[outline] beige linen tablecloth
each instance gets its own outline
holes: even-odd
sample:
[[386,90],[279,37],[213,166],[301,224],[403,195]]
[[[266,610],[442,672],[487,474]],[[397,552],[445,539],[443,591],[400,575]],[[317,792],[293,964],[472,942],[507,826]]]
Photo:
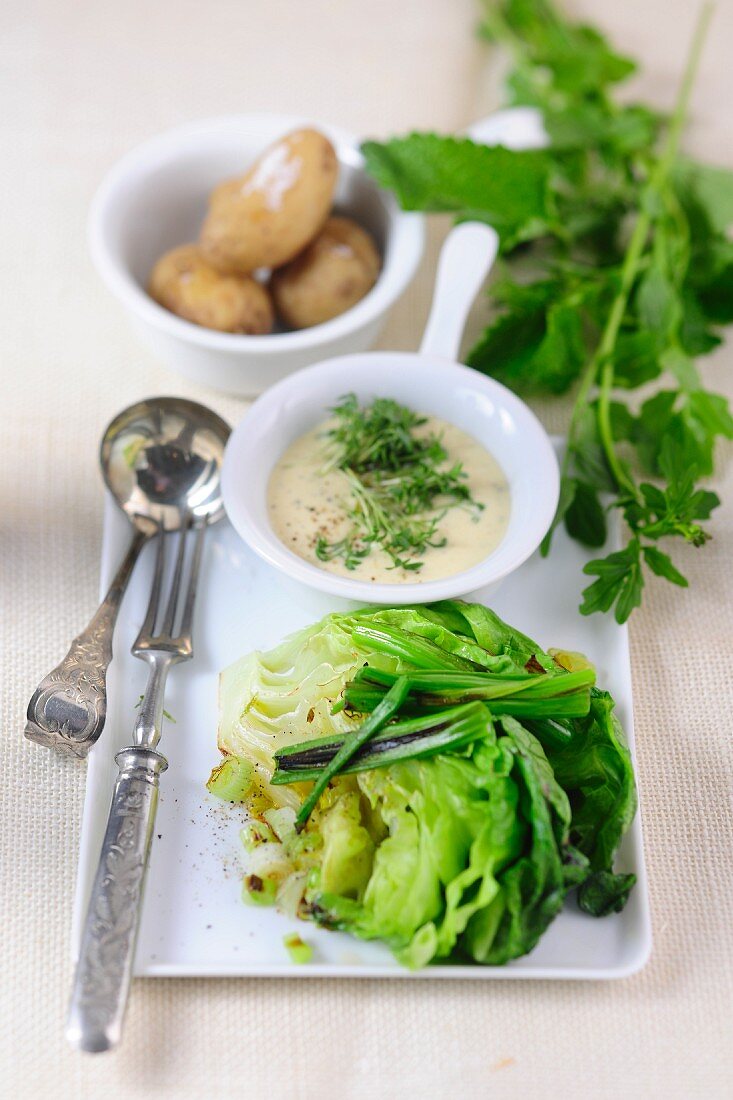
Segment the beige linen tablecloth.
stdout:
[[[157,0],[7,0],[2,9],[2,294],[0,505],[2,572],[0,667],[2,712],[0,1096],[27,1098],[372,1097],[721,1097],[733,1095],[731,1015],[731,624],[731,477],[720,487],[728,502],[713,520],[714,541],[703,551],[676,552],[692,584],[686,595],[661,582],[651,585],[632,627],[638,753],[655,938],[653,958],[642,974],[618,983],[149,980],[135,982],[123,1048],[108,1056],[86,1056],[67,1051],[61,1033],[70,979],[69,934],[85,768],[22,740],[26,698],[96,606],[103,490],[94,465],[99,432],[118,408],[149,393],[173,392],[201,399],[235,422],[245,405],[180,381],[138,345],[120,310],[92,271],[85,243],[85,216],[94,188],[115,159],[146,136],[190,118],[254,110],[298,111],[380,137],[409,127],[460,128],[495,105],[496,67],[471,34],[477,12],[471,0]],[[572,0],[577,11],[604,24],[647,68],[636,89],[665,107],[671,103],[697,6],[693,0]],[[688,146],[707,158],[733,164],[731,132],[733,4],[720,2],[695,96]],[[436,226],[422,272],[392,317],[383,347],[414,348],[426,313],[440,226]],[[733,347],[710,358],[705,370],[717,389],[730,391]],[[562,428],[566,410],[555,403],[539,408],[549,427]]]

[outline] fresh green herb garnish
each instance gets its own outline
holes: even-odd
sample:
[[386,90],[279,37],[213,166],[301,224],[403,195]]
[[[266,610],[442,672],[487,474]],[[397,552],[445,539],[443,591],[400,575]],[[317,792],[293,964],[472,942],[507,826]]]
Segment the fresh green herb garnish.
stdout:
[[352,527],[344,538],[331,543],[321,536],[316,545],[316,555],[322,562],[342,557],[347,568],[354,569],[369,555],[374,546],[381,546],[391,559],[392,567],[417,572],[423,566],[420,557],[429,547],[443,547],[447,540],[439,531],[439,525],[448,508],[459,504],[480,511],[483,506],[473,500],[460,462],[445,468],[448,455],[438,435],[432,432],[420,434],[415,431],[426,423],[426,418],[390,399],[377,398],[369,406],[360,406],[356,396],[346,395],[331,411],[336,423],[325,433],[324,472],[335,469],[342,471],[348,480],[349,498],[347,510]]
[[[655,574],[683,588],[688,582],[657,543],[671,537],[702,547],[710,535],[699,525],[719,503],[716,494],[696,488],[697,480],[712,473],[715,439],[733,437],[733,421],[725,398],[706,389],[693,361],[720,344],[719,326],[733,320],[733,243],[727,233],[733,221],[733,172],[692,163],[678,152],[710,8],[703,8],[675,109],[668,120],[644,104],[618,104],[614,87],[637,69],[634,62],[616,52],[596,29],[566,21],[548,0],[486,0],[482,32],[509,53],[513,64],[506,83],[508,104],[538,107],[549,137],[549,148],[525,152],[479,146],[467,139],[421,134],[363,146],[369,169],[382,185],[393,188],[405,208],[450,212],[492,223],[501,235],[503,274],[492,290],[496,313],[466,362],[522,392],[562,394],[579,382],[570,422],[556,525],[562,521],[572,537],[595,549],[607,540],[605,493],[623,514],[630,533],[625,548],[585,566],[596,579],[584,592],[583,613],[611,610],[621,623],[641,601],[645,575]],[[651,382],[654,391],[636,400],[633,392]]]

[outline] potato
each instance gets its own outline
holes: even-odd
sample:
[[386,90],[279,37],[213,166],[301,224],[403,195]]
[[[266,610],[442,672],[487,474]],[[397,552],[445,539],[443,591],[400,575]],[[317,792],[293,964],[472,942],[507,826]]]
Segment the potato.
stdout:
[[362,299],[375,283],[380,269],[380,258],[372,238],[358,225],[348,218],[335,216],[328,219],[322,231],[308,247],[289,264],[274,272],[270,284],[276,308],[283,321],[291,327],[298,329],[312,326],[328,320],[344,312]]
[[179,316],[198,325],[225,332],[257,335],[269,333],[273,325],[274,315],[272,303],[267,289],[250,277],[238,277],[223,275],[208,264],[196,244],[186,244],[170,251],[157,261],[150,276],[149,293],[158,303]]
[[314,130],[305,129],[291,133],[269,148],[244,176],[221,184],[211,193],[209,209],[200,234],[201,250],[208,262],[224,273],[248,274],[258,268],[278,267],[292,259],[313,239],[325,222],[331,207],[338,171],[338,164],[334,148],[324,135]]

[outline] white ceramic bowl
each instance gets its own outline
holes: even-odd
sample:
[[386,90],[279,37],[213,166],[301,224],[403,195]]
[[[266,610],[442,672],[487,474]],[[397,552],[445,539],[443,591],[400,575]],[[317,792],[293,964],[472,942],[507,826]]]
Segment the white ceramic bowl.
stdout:
[[[95,195],[90,214],[89,235],[92,258],[101,277],[126,310],[139,337],[172,369],[192,380],[236,395],[254,395],[296,370],[330,356],[363,351],[376,340],[390,309],[411,281],[424,249],[424,223],[421,215],[401,213],[393,197],[380,189],[365,173],[357,139],[342,130],[300,117],[255,114],[200,121],[167,131],[131,151],[110,172]],[[152,301],[144,289],[154,263],[164,251],[196,238],[206,210],[208,193],[222,180],[242,173],[271,142],[292,130],[311,125],[326,133],[335,146],[341,169],[334,204],[339,211],[350,214],[374,235],[383,257],[383,267],[375,287],[356,306],[329,322],[301,331],[251,337],[217,332],[186,322]]]
[[[518,567],[536,550],[553,517],[558,499],[559,474],[554,451],[542,426],[526,405],[505,387],[469,368],[426,354],[378,352],[337,358],[301,371],[273,387],[255,402],[229,440],[223,468],[223,495],[228,516],[241,537],[264,559],[294,579],[332,595],[363,602],[401,605],[455,597],[495,583]],[[499,546],[477,565],[460,574],[424,583],[382,584],[331,574],[295,555],[276,535],[267,516],[267,486],[272,469],[287,448],[299,437],[327,417],[327,411],[345,392],[353,392],[363,401],[379,396],[390,397],[417,410],[439,416],[471,434],[493,454],[501,466],[510,484],[511,508],[508,529]]]
[[[529,408],[507,388],[472,369],[453,362],[467,310],[497,251],[498,237],[488,226],[465,223],[452,231],[441,253],[433,303],[419,353],[376,352],[335,358],[300,371],[271,388],[254,403],[231,436],[226,449],[222,473],[222,492],[227,515],[242,538],[265,560],[295,580],[332,595],[360,602],[392,605],[422,603],[459,596],[494,585],[519,566],[537,549],[554,516],[559,494],[559,470],[553,447],[544,429]],[[267,489],[271,471],[286,449],[299,437],[327,418],[327,411],[345,393],[353,393],[364,402],[381,395],[446,420],[472,435],[496,457],[509,482],[511,501],[508,528],[500,544],[472,569],[434,581],[384,584],[331,574],[295,555],[275,534],[268,516]]]

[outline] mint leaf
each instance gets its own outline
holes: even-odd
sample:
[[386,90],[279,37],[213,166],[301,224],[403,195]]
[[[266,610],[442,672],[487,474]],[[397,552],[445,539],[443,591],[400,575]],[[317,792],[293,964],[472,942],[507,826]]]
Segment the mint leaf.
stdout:
[[657,266],[652,266],[641,279],[637,293],[636,303],[640,326],[657,335],[657,339],[664,339],[680,322],[682,312],[677,293],[673,284],[664,272]]
[[499,233],[504,249],[547,233],[556,226],[549,184],[552,159],[543,151],[514,152],[499,146],[492,147],[476,144],[469,139],[415,133],[403,138],[395,138],[384,144],[369,140],[362,145],[367,169],[380,184],[395,191],[404,209],[457,213],[463,218],[489,222]]
[[722,436],[728,439],[733,439],[733,418],[731,414],[728,401],[724,396],[699,389],[689,395],[688,403],[690,414],[706,431],[710,436]]
[[657,333],[637,330],[632,332],[621,333],[617,341],[614,356],[614,380],[619,387],[629,389],[638,387],[658,377],[661,372],[659,357],[659,343]]
[[610,406],[611,423],[614,439],[619,440],[632,440],[634,431],[635,419],[628,406],[620,402],[612,402]]
[[587,356],[587,346],[584,338],[583,317],[579,302],[561,300],[551,305],[547,312],[545,333],[533,359],[534,387],[545,389],[556,394],[563,394],[578,376]]
[[661,449],[667,439],[680,453],[680,470],[692,470],[695,476],[706,476],[712,472],[714,445],[719,437],[733,439],[733,419],[726,397],[699,388],[699,378],[692,362],[681,354],[671,349],[663,358],[668,368],[689,391],[662,390],[642,404],[637,417],[630,424],[627,416],[624,423],[624,434],[614,432],[616,438],[630,440],[634,445],[644,468],[653,474],[664,473],[660,461]]
[[733,224],[733,171],[727,168],[701,164],[680,156],[675,167],[674,182],[682,200],[687,206],[691,203],[697,207],[699,214],[703,215],[709,229],[723,235]]
[[693,360],[678,347],[673,346],[666,349],[660,358],[660,363],[678,382],[681,389],[691,391],[698,390],[700,386],[700,379]]
[[584,545],[595,548],[604,545],[607,537],[607,527],[605,513],[596,490],[585,482],[578,482],[572,502],[565,515],[565,525],[569,534]]
[[573,441],[569,444],[575,469],[591,485],[598,490],[613,492],[616,487],[608,465],[598,432],[598,425],[595,405],[588,405],[577,418]]
[[717,324],[723,325],[733,322],[733,260],[715,269],[712,265],[708,267],[708,276],[702,285],[698,285],[696,301],[705,317]]
[[577,479],[563,475],[561,479],[558,505],[551,524],[540,546],[541,556],[546,557],[549,553],[554,532],[559,525],[564,519],[574,500],[578,485]]
[[631,437],[644,468],[653,473],[659,473],[659,453],[662,442],[670,428],[674,418],[674,408],[677,398],[676,391],[662,390],[643,403],[636,419]]
[[[721,339],[711,325],[710,321],[724,323],[733,319],[733,284],[729,295],[727,287],[722,292],[722,318],[715,317],[715,306],[703,306],[697,291],[687,286],[682,287],[680,302],[683,311],[679,335],[681,345],[690,356],[705,355],[721,343]],[[717,288],[713,288],[713,294],[717,295]],[[731,266],[731,276],[733,279],[733,266]],[[731,316],[727,317],[730,310]]]
[[681,499],[687,496],[693,483],[696,471],[691,465],[691,456],[685,446],[685,442],[668,431],[664,437],[660,450],[659,467],[661,472],[666,478],[668,482],[668,492]]
[[688,587],[688,581],[675,567],[668,555],[651,546],[644,546],[643,551],[644,560],[654,574],[665,578],[672,583],[681,587]]
[[617,53],[596,29],[586,25],[569,23],[557,14],[552,4],[542,0],[504,0],[487,6],[481,31],[487,39],[503,42],[508,28],[512,36],[520,40],[530,63],[515,71],[520,88],[524,84],[528,93],[537,84],[537,95],[548,99],[548,87],[572,101],[599,98],[607,85],[624,80],[635,71],[637,65],[632,60]]
[[588,615],[597,611],[609,611],[615,604],[615,619],[620,624],[627,621],[633,609],[641,603],[642,588],[644,584],[640,561],[640,547],[637,539],[632,539],[624,550],[614,552],[602,559],[596,559],[587,563],[583,571],[587,574],[599,578],[583,591],[583,602],[580,608],[581,614]]
[[568,285],[561,277],[556,279],[540,280],[526,285],[500,284],[494,289],[494,299],[505,308],[484,331],[480,340],[468,354],[467,364],[498,379],[517,391],[564,393],[577,377],[585,362],[588,352],[584,326],[584,303],[590,295],[580,295],[572,282]]
[[730,414],[728,403],[723,396],[699,389],[684,395],[670,429],[675,438],[681,441],[686,452],[688,462],[695,467],[697,476],[706,476],[712,473],[715,442],[718,437],[733,438],[733,419]]
[[546,313],[552,293],[553,284],[539,283],[528,287],[516,288],[517,294],[508,294],[506,303],[502,301],[502,289],[500,285],[494,289],[494,299],[506,308],[486,328],[477,344],[469,352],[466,361],[469,366],[499,379],[514,389],[530,391],[537,387],[537,377],[533,365],[533,360],[546,332]]
[[635,71],[637,65],[633,61],[614,52],[600,33],[591,27],[579,25],[569,28],[565,23],[557,34],[548,34],[544,49],[540,51],[539,61],[552,69],[556,87],[567,92],[591,92],[610,83],[622,82]]
[[611,115],[607,108],[595,102],[578,104],[573,110],[546,111],[544,122],[554,150],[586,150],[590,145],[605,149],[606,154],[626,156],[647,150],[654,141],[658,124],[658,115],[642,106],[630,106]]

